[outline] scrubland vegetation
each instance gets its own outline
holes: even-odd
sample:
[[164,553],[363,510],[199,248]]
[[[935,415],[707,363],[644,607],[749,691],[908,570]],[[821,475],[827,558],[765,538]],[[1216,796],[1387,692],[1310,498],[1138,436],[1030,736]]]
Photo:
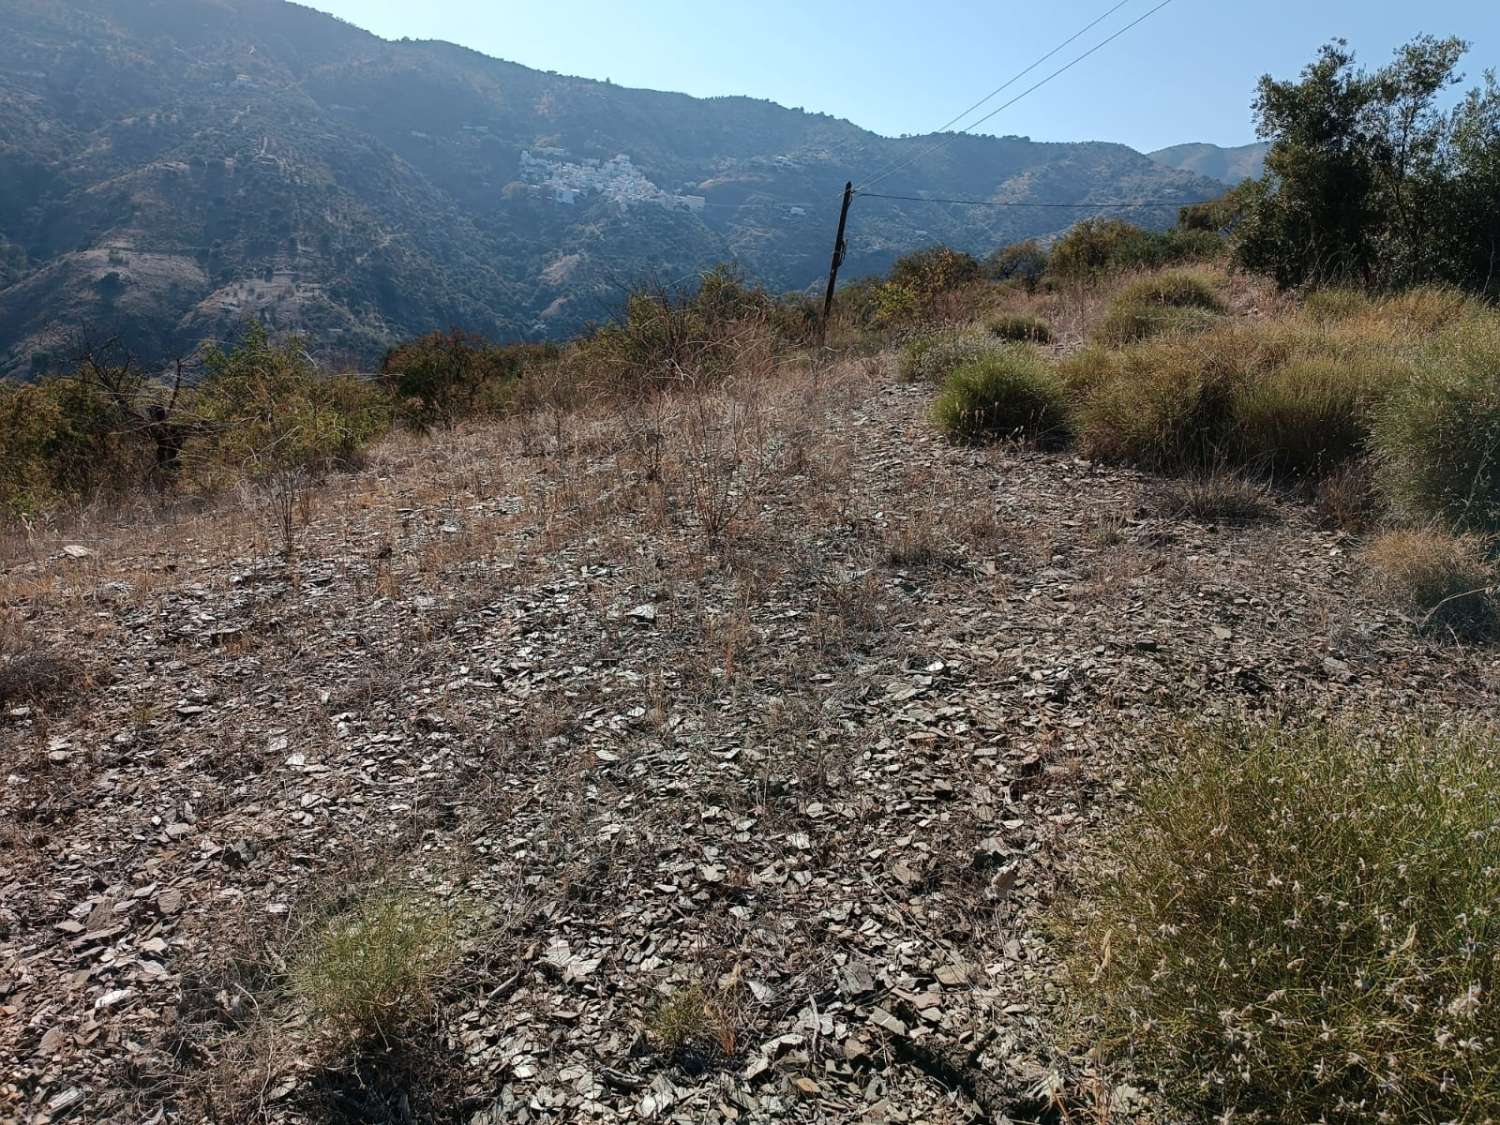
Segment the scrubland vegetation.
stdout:
[[[24,537],[86,505],[144,495],[206,505],[247,493],[289,561],[318,482],[402,448],[408,470],[429,450],[504,426],[546,479],[541,553],[582,541],[585,576],[616,564],[616,525],[640,519],[655,538],[629,547],[654,584],[701,579],[715,553],[731,561],[737,609],[702,617],[713,669],[693,690],[725,709],[743,702],[735,671],[750,645],[749,602],[772,583],[745,561],[769,532],[772,477],[801,498],[792,524],[826,516],[844,537],[861,527],[847,483],[866,419],[848,415],[838,451],[810,450],[818,381],[852,365],[926,393],[927,422],[965,459],[1000,450],[1065,465],[1153,474],[1152,504],[1211,533],[1298,514],[1354,562],[1358,582],[1404,617],[1402,642],[1439,666],[1495,639],[1500,625],[1500,320],[1494,279],[1474,267],[1477,212],[1452,218],[1465,236],[1418,255],[1430,232],[1401,225],[1404,204],[1368,162],[1333,166],[1305,134],[1318,103],[1342,91],[1353,131],[1406,108],[1434,141],[1399,170],[1412,191],[1479,190],[1500,140],[1500,99],[1491,83],[1439,122],[1429,104],[1456,58],[1453,45],[1421,40],[1376,82],[1331,48],[1295,88],[1267,82],[1261,102],[1280,183],[1245,186],[1160,233],[1113,221],[1083,221],[1054,243],[1005,246],[985,261],[939,246],[904,257],[887,276],[845,286],[822,353],[810,304],[769,294],[720,269],[689,291],[637,290],[614,321],[566,345],[498,344],[452,330],[395,347],[375,377],[319,372],[296,340],[274,341],[258,328],[162,381],[105,347],[85,352],[71,375],[0,390],[0,504]],[[1370,710],[1289,719],[1252,698],[1260,670],[1235,667],[1245,698],[1215,699],[1193,725],[1142,721],[1109,732],[1130,747],[1132,776],[1050,897],[1060,996],[1094,1074],[1148,1089],[1164,1120],[1485,1121],[1500,1113],[1495,903],[1500,897],[1495,730],[1477,723],[1429,724]],[[322,912],[281,967],[282,992],[347,1052],[398,1039],[425,1016],[469,941],[457,912],[408,895],[380,893]],[[743,1060],[740,961],[727,956],[714,972],[676,963],[652,991],[630,1048],[702,1070]],[[994,515],[977,507],[960,523],[882,533],[881,565],[912,573],[996,574],[955,561],[996,541]],[[68,690],[68,669],[3,632],[0,703],[28,705]],[[815,628],[875,628],[870,588],[819,590]],[[1051,513],[1107,550],[1143,533],[1135,511]],[[977,876],[1007,844],[989,835],[946,891],[1005,899],[1015,869]],[[685,863],[728,901],[745,901],[757,877],[705,855]],[[569,746],[549,716],[528,714],[519,742],[548,760]],[[764,395],[791,379],[804,397],[769,435]],[[1036,753],[1005,784],[1019,792],[1070,768]],[[659,685],[632,719],[675,748]],[[1303,239],[1304,197],[1356,207]],[[665,540],[686,527],[694,569],[666,580]],[[1095,589],[1134,588],[1161,560],[1118,575],[1095,563]],[[398,593],[385,544],[369,581],[382,604]],[[590,442],[604,445],[607,486],[583,493]],[[1017,646],[998,665],[1011,683],[1042,683]],[[797,816],[819,817],[838,789],[821,776]],[[1061,835],[1088,802],[1080,779],[1055,817]],[[569,985],[588,972],[564,948],[548,970]],[[756,816],[775,802],[770,774],[754,783]],[[1080,1103],[1056,1093],[1043,1110],[1067,1121]],[[1073,582],[1051,545],[1034,562]],[[1108,645],[1156,652],[1158,640],[1109,638]],[[1361,238],[1324,253],[1347,219]],[[999,907],[950,926],[1000,925]],[[655,600],[628,610],[634,622],[656,622]],[[422,547],[441,573],[447,557],[441,541]],[[1045,698],[1059,706],[1075,688],[1066,677]],[[819,1086],[811,1069],[794,1087],[810,1098]],[[606,891],[566,885],[569,903]],[[922,659],[929,686],[948,666]],[[841,653],[852,631],[815,647]],[[955,1083],[982,1104],[982,1083]]]

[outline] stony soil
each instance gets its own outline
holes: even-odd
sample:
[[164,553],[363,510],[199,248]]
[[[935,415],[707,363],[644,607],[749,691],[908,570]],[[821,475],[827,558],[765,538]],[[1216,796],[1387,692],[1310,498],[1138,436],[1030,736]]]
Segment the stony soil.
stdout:
[[[1130,1116],[1135,1091],[1089,1086],[1068,1045],[1050,911],[1077,857],[1128,808],[1132,771],[1159,756],[1171,724],[1242,710],[1446,716],[1492,713],[1500,687],[1496,653],[1425,638],[1366,592],[1353,544],[1289,499],[1242,527],[1179,518],[1161,480],[1025,448],[951,448],[925,423],[925,390],[894,385],[884,361],[846,361],[823,371],[597,417],[549,419],[388,443],[368,466],[303,498],[292,562],[253,495],[128,526],[119,517],[11,543],[0,581],[8,648],[0,757],[0,1118],[104,1121],[999,1120],[1061,1120],[1052,1095],[1074,1102],[1071,1121]],[[367,887],[398,881],[471,918],[463,958],[398,1040],[351,1051],[283,985],[311,924]],[[674,1051],[661,1040],[663,1004],[700,987],[713,1014]]]

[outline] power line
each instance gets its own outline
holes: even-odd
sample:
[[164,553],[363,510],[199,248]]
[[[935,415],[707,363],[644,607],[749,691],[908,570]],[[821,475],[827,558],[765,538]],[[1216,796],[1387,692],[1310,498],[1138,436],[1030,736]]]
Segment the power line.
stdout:
[[912,202],[1007,208],[1068,209],[1108,209],[1185,207],[1207,204],[1215,201],[1210,200],[1158,201],[1112,201],[1071,203],[1047,202],[974,200],[874,193],[861,190],[855,193],[857,197]]
[[1131,30],[1170,4],[1173,0],[1163,0],[1157,5],[1116,32],[1006,103],[998,107],[966,128],[971,129],[983,124],[1028,95],[1051,81]]
[[[939,134],[943,133],[1019,80],[1131,2],[1133,0],[1121,0],[1101,15],[975,103],[933,131]],[[873,184],[883,179],[901,166],[881,173],[869,182]],[[932,147],[938,147],[944,142],[940,141]]]
[[[1058,77],[1122,36],[1170,4],[1173,0],[1162,0],[1158,4],[1111,35],[984,116],[964,127],[960,132],[965,133],[985,123]],[[864,185],[868,187],[921,160],[947,142],[946,137],[904,163],[886,171]]]

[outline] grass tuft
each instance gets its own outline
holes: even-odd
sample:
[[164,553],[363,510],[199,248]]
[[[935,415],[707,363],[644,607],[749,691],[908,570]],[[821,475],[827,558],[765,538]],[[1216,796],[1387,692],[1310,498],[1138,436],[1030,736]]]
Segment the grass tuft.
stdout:
[[460,955],[459,923],[453,909],[408,892],[390,890],[374,894],[329,920],[312,935],[293,973],[294,990],[316,1016],[353,1038],[387,1038],[431,1008],[435,983]]
[[1426,627],[1473,639],[1493,634],[1500,614],[1496,591],[1500,576],[1488,558],[1486,542],[1475,535],[1453,535],[1435,529],[1389,531],[1376,538],[1365,550],[1364,557],[1379,585],[1416,615]]
[[903,346],[898,356],[898,376],[901,382],[942,384],[958,366],[994,351],[994,345],[972,332],[948,329],[931,332],[914,337]]
[[989,334],[996,339],[1012,342],[1046,344],[1052,341],[1053,336],[1049,325],[1039,317],[1027,314],[1006,314],[992,318],[987,325]]
[[1213,327],[1227,308],[1208,279],[1197,274],[1169,271],[1140,278],[1122,288],[1115,296],[1106,315],[1095,330],[1094,337],[1097,342],[1119,346],[1156,336],[1190,335]]
[[959,366],[949,377],[931,410],[937,426],[955,441],[976,443],[1014,437],[1056,440],[1067,434],[1068,412],[1064,386],[1053,370],[1027,348],[1009,347]]
[[1158,1080],[1178,1120],[1347,1121],[1490,1121],[1500,1114],[1500,1005],[1495,994],[1500,936],[1500,744],[1493,734],[1404,731],[1373,738],[1337,725],[1304,729],[1232,723],[1184,733],[1162,749],[1174,765],[1144,786],[1134,822],[1110,837],[1084,881],[1085,895],[1066,918],[1077,939],[1069,980],[1107,1050],[1129,1054]]
[[1158,490],[1158,500],[1164,511],[1173,516],[1208,523],[1244,524],[1268,519],[1274,512],[1271,497],[1264,486],[1233,471],[1216,469],[1165,482]]

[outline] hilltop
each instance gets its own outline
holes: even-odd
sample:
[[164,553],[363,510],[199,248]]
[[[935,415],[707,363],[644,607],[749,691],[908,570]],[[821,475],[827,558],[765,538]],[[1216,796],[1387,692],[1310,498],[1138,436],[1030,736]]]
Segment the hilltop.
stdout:
[[[882,182],[882,191],[1023,202],[1210,198],[1220,186],[1200,175],[1169,170],[1121,144],[1039,144],[1020,137],[953,136],[929,153],[934,137],[883,138],[842,120],[745,98],[698,99],[536,71],[441,42],[387,42],[331,17],[278,0],[17,0],[0,13],[0,374],[23,377],[64,357],[78,328],[121,334],[151,361],[233,333],[246,318],[305,334],[320,350],[366,365],[392,340],[454,325],[499,338],[563,338],[614,310],[624,289],[650,275],[671,280],[731,259],[775,290],[802,290],[824,272],[839,189],[922,153],[921,161]],[[959,208],[862,199],[853,225],[847,276],[880,272],[913,246],[942,241],[977,253],[1062,229],[1093,211]],[[1165,224],[1176,218],[1169,206],[1130,217]]]
[[1217,180],[1224,184],[1235,185],[1247,179],[1257,179],[1262,175],[1270,145],[1267,141],[1233,147],[1224,147],[1207,143],[1190,143],[1171,146],[1149,153],[1149,157],[1165,166]]

